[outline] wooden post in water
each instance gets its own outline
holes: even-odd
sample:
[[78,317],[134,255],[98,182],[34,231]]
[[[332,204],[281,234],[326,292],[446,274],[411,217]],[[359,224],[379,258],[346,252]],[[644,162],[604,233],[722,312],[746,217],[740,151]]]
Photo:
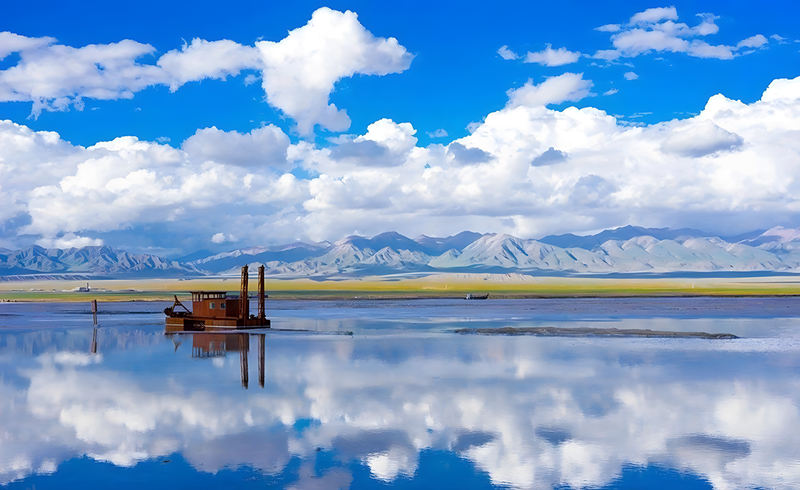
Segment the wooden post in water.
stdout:
[[91,303],[91,309],[93,316],[93,325],[97,327],[97,315],[98,309],[97,304],[97,300],[92,300]]
[[240,366],[242,387],[248,390],[249,380],[249,368],[248,364],[249,342],[249,334],[238,334],[239,341]]
[[266,317],[265,312],[265,266],[261,265],[258,270],[258,318],[261,325],[264,325]]
[[265,384],[265,334],[258,334],[258,380],[260,388],[264,388]]
[[97,351],[97,328],[94,328],[91,346],[91,353],[96,355]]
[[241,277],[240,296],[240,305],[239,318],[245,321],[249,320],[249,300],[248,283],[249,281],[248,266],[246,265],[242,267]]

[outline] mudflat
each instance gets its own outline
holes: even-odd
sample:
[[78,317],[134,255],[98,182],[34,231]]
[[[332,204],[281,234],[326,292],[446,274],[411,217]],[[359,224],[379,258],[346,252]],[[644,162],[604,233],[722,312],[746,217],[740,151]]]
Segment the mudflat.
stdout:
[[738,339],[736,335],[725,333],[689,332],[673,331],[659,331],[647,329],[590,328],[588,327],[570,328],[551,327],[511,327],[489,328],[466,328],[456,329],[454,333],[465,334],[494,335],[519,335],[581,337],[599,336],[608,337],[637,337],[660,338],[689,338],[712,339]]

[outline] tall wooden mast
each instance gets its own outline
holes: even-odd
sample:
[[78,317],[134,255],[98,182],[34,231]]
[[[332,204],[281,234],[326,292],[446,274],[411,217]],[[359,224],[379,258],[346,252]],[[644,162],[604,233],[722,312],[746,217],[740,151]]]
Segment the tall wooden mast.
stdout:
[[263,325],[265,318],[266,320],[265,307],[265,266],[261,265],[258,270],[258,318]]
[[249,310],[248,283],[249,279],[248,270],[248,266],[246,265],[242,267],[241,277],[240,298],[239,307],[240,305],[239,314],[239,318],[243,320],[249,319]]

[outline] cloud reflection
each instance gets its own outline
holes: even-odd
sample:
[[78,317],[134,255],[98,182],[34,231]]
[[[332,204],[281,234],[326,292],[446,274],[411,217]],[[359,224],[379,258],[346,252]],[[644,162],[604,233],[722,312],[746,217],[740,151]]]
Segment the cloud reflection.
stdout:
[[[800,486],[800,445],[792,436],[800,427],[797,381],[793,374],[797,352],[739,352],[726,350],[721,342],[693,341],[689,350],[680,350],[681,343],[639,339],[615,342],[559,338],[432,336],[343,338],[267,335],[264,388],[241,389],[239,351],[222,352],[231,362],[192,358],[190,349],[175,350],[167,340],[158,355],[136,356],[153,346],[96,356],[68,351],[40,354],[35,363],[17,371],[30,383],[22,388],[0,376],[0,483],[55,471],[60,462],[83,455],[122,466],[179,452],[199,471],[214,473],[224,468],[251,467],[270,475],[282,473],[294,457],[305,460],[293,488],[347,488],[353,480],[348,464],[366,464],[373,478],[386,482],[415,477],[423,449],[451,450],[487,473],[494,484],[521,488],[604,486],[619,476],[624,465],[661,464],[699,474],[718,488]],[[334,454],[334,464],[315,476],[313,463],[322,450]],[[249,355],[255,372],[258,341],[252,340]],[[726,362],[741,364],[739,371],[725,370]],[[4,372],[14,370],[14,362],[0,365]]]

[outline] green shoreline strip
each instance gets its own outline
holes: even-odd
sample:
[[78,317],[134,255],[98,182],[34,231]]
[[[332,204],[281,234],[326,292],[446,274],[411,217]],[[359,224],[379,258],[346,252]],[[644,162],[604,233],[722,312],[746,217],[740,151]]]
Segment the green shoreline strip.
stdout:
[[[710,288],[704,291],[689,292],[685,291],[654,290],[580,291],[540,291],[523,293],[519,292],[491,292],[488,301],[500,299],[546,299],[569,298],[628,298],[647,297],[656,298],[679,297],[685,298],[694,297],[798,297],[800,293],[797,288],[780,290],[776,289],[720,289],[714,290]],[[269,299],[290,300],[400,300],[437,299],[464,299],[472,291],[430,292],[350,290],[305,290],[301,291],[268,291]],[[0,303],[7,302],[81,302],[96,299],[103,302],[115,302],[172,301],[175,294],[182,300],[191,300],[187,291],[144,291],[133,293],[43,293],[23,291],[15,292],[0,292]]]

